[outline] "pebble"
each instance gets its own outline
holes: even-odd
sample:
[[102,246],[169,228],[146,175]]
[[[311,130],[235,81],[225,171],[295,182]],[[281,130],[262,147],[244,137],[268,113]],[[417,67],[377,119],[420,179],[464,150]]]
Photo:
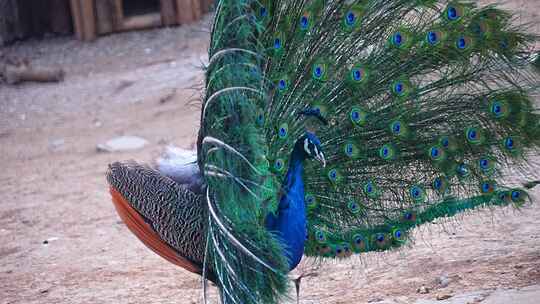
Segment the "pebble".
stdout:
[[438,278],[438,283],[439,283],[441,287],[446,287],[450,284],[450,280],[451,281],[447,275],[443,275]]
[[423,285],[417,289],[417,293],[424,294],[428,294],[430,291],[431,290],[427,287]]
[[452,295],[450,294],[437,294],[436,299],[439,300],[439,301],[448,299],[452,297]]
[[110,153],[115,152],[120,152],[137,150],[142,148],[148,144],[148,141],[143,138],[135,136],[122,136],[111,139],[106,142],[102,144],[97,144],[97,152],[108,152]]

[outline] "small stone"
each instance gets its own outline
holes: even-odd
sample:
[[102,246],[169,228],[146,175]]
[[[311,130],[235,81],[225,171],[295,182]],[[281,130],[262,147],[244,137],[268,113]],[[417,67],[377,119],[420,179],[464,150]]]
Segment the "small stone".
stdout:
[[142,148],[148,144],[148,141],[142,138],[135,136],[123,136],[115,138],[110,140],[103,144],[97,144],[97,152],[119,152],[137,150]]
[[430,289],[424,285],[423,285],[417,289],[417,293],[424,294],[428,294],[430,291]]
[[447,275],[443,275],[438,278],[438,283],[439,283],[441,287],[447,287],[450,283],[451,280],[449,279]]
[[448,299],[452,297],[452,295],[450,294],[437,294],[436,299],[439,300],[439,301]]
[[59,150],[65,144],[65,140],[63,139],[56,139],[49,142],[49,148],[54,151]]

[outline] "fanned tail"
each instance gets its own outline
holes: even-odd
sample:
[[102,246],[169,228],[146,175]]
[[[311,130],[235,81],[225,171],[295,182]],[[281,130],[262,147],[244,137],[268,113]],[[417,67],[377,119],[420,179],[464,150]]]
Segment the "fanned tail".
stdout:
[[263,29],[254,22],[254,14],[263,13],[257,1],[236,1],[228,0],[219,2],[213,26],[206,80],[206,96],[201,115],[201,126],[198,143],[198,158],[201,171],[207,184],[206,203],[209,211],[208,226],[207,266],[214,269],[223,304],[276,303],[284,296],[287,285],[287,263],[279,244],[264,227],[264,219],[271,205],[275,205],[277,200],[274,178],[263,155],[266,145],[264,133],[253,124],[252,113],[265,102],[266,92],[261,87],[262,78],[261,69],[265,62],[264,49],[257,41]]

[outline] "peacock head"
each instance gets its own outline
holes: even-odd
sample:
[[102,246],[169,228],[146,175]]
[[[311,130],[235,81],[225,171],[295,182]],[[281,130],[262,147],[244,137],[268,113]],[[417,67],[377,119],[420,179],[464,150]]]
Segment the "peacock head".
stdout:
[[307,159],[315,159],[321,162],[323,167],[326,167],[326,162],[322,148],[320,140],[314,134],[310,132],[306,132],[297,142],[298,147],[300,151],[306,155],[303,156]]

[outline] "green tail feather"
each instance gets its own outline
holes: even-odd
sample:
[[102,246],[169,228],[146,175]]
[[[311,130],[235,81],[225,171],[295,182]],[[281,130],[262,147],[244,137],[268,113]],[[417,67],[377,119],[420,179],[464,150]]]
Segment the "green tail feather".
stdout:
[[[512,23],[513,15],[495,6],[479,7],[472,2],[427,0],[365,1],[230,1],[219,1],[209,53],[210,57],[199,141],[199,162],[209,187],[209,198],[219,212],[210,222],[209,250],[214,269],[221,270],[223,294],[231,302],[254,303],[275,303],[286,289],[285,265],[280,246],[264,228],[265,215],[276,210],[287,161],[297,139],[310,129],[321,140],[328,168],[310,162],[305,165],[304,179],[309,222],[306,255],[327,257],[345,257],[353,253],[384,250],[399,246],[407,240],[407,232],[413,227],[467,210],[508,204],[521,205],[527,198],[526,192],[511,186],[505,170],[509,167],[532,173],[539,167],[528,159],[540,147],[540,117],[532,98],[540,86],[539,76],[530,65],[538,68],[540,59],[534,58],[531,49],[537,38]],[[329,125],[324,125],[309,117],[299,117],[298,113],[307,109],[318,110]],[[221,222],[247,248],[240,248],[220,226]],[[249,252],[261,258],[258,262]]]

